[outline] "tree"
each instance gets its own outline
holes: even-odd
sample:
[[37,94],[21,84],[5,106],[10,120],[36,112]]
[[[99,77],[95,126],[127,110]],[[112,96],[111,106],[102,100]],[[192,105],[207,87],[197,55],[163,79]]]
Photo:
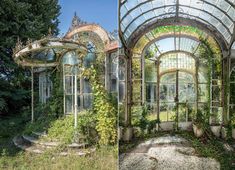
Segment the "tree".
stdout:
[[[57,35],[59,31],[58,28],[58,24],[59,22],[58,17],[60,13],[60,7],[58,4],[58,0],[34,0],[36,1],[28,0],[1,0],[0,3],[0,87],[4,86],[4,88],[0,88],[0,114],[12,112],[12,108],[16,109],[15,105],[17,102],[18,109],[24,105],[25,100],[29,100],[29,91],[30,87],[29,76],[29,72],[20,67],[14,62],[12,57],[14,48],[17,41],[19,39],[25,44],[28,39],[33,40],[39,39],[43,36],[48,34],[48,31],[50,28],[53,35]],[[10,107],[13,103],[14,107]]]

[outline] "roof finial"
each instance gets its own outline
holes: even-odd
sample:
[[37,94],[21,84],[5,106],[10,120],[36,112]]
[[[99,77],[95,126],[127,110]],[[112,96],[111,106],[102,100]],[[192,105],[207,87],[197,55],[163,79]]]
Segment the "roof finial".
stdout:
[[77,27],[82,26],[80,25],[84,25],[87,23],[83,21],[77,16],[76,10],[74,13],[74,17],[73,17],[70,29],[69,28],[70,31]]

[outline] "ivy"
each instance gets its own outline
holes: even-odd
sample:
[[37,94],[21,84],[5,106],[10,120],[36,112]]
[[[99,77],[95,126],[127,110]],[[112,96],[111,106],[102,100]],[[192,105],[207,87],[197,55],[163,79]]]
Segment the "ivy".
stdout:
[[199,55],[199,59],[205,61],[204,64],[206,65],[207,69],[207,89],[208,93],[207,100],[208,104],[203,108],[205,110],[198,110],[195,116],[195,123],[205,128],[209,125],[209,122],[211,114],[211,107],[212,95],[211,97],[212,81],[213,73],[219,74],[217,75],[219,80],[220,79],[221,79],[222,66],[221,63],[221,55],[220,51],[218,51],[217,47],[210,44],[208,40],[201,37],[200,38]]
[[111,102],[107,92],[102,84],[99,79],[99,75],[97,69],[92,65],[91,67],[84,70],[82,75],[85,77],[89,78],[89,79],[93,93],[94,98],[93,103],[93,109],[96,114],[97,121],[96,128],[97,131],[99,136],[99,144],[102,145],[115,144],[115,143],[117,139],[117,133],[116,129],[117,125],[117,109],[112,102]]
[[156,34],[160,33],[160,34],[164,33],[175,32],[185,32],[189,33],[194,34],[194,33],[199,35],[199,36],[203,34],[203,32],[195,27],[189,26],[171,25],[173,26],[164,26],[158,27],[152,31]]

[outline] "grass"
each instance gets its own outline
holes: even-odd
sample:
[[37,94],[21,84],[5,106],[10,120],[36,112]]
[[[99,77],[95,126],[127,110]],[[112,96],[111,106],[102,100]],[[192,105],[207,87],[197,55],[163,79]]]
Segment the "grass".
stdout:
[[[235,152],[230,152],[225,150],[223,146],[224,142],[223,140],[212,136],[210,136],[202,138],[196,138],[192,132],[185,132],[179,131],[181,132],[171,132],[171,133],[176,134],[183,137],[188,140],[191,144],[194,149],[195,147],[196,155],[203,157],[208,157],[216,159],[220,164],[221,166],[221,170],[234,170],[235,168]],[[158,132],[155,134],[150,134],[142,136],[139,137],[134,139],[131,143],[126,143],[120,142],[119,145],[119,152],[121,153],[130,152],[136,146],[140,143],[148,139],[161,136],[168,134],[169,134],[169,132]]]
[[88,156],[83,157],[75,156],[56,156],[52,153],[46,153],[39,155],[28,153],[21,151],[17,153],[14,155],[9,155],[6,153],[2,153],[2,155],[0,159],[0,169],[7,169],[11,170],[19,169],[30,170],[39,169],[37,170],[44,169],[54,169],[58,170],[62,169],[81,170],[87,170],[87,169],[91,170],[96,169],[109,170],[116,170],[117,168],[117,156],[114,155],[115,151],[115,147],[106,148],[108,147],[100,149],[99,149],[94,153]]
[[[171,111],[173,112],[169,111],[170,112],[165,111],[161,111],[159,115],[159,117],[162,122],[167,121],[174,121],[173,117],[175,116],[175,112]],[[156,113],[154,114],[148,114],[147,117],[148,120],[156,120],[157,118],[157,114]]]
[[91,170],[95,169],[108,170],[117,170],[117,146],[109,146],[101,148],[97,148],[97,151],[90,155],[83,157],[75,156],[69,155],[71,156],[59,156],[54,153],[59,152],[59,149],[44,153],[45,154],[34,154],[23,151],[15,147],[13,143],[12,144],[12,139],[15,135],[20,134],[23,132],[28,120],[21,116],[0,117],[0,126],[1,124],[0,133],[0,169],[9,170],[13,169],[16,170],[32,170],[36,169],[40,170],[54,169],[58,170],[62,169]]

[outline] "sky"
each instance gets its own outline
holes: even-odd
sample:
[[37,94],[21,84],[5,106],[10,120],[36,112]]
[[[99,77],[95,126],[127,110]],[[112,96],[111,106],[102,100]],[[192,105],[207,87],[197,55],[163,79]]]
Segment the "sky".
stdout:
[[59,26],[60,32],[60,34],[65,34],[68,30],[71,24],[71,22],[75,12],[76,12],[79,17],[84,21],[88,22],[89,23],[94,23],[98,24],[103,27],[106,31],[111,32],[114,30],[117,30],[118,24],[117,25],[118,15],[118,0],[59,0],[59,4],[61,5],[61,13],[59,17],[60,22]]

